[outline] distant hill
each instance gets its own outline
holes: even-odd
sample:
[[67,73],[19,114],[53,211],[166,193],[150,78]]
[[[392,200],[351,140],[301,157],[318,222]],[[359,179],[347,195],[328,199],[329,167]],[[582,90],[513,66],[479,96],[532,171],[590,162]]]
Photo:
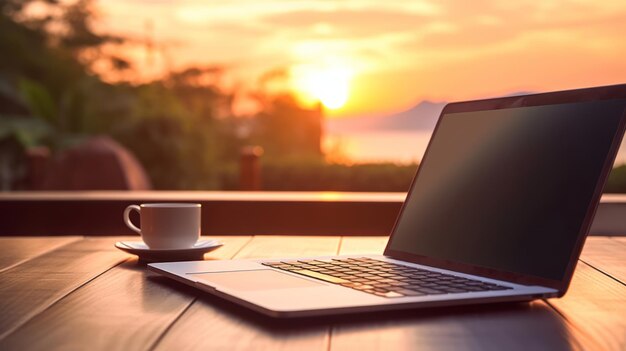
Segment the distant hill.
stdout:
[[[425,99],[413,107],[405,111],[389,115],[369,116],[339,119],[329,120],[326,123],[327,131],[334,133],[348,132],[383,131],[396,131],[400,130],[415,131],[432,131],[442,110],[448,102],[432,102]],[[532,94],[537,92],[529,91],[517,91],[503,96],[516,96]]]
[[360,117],[331,120],[327,121],[327,127],[329,132],[336,132],[386,130],[421,130],[428,131],[433,129],[442,110],[447,102],[439,102],[423,101],[415,106],[405,111],[389,115]]
[[415,106],[405,111],[395,114],[387,116],[381,119],[380,127],[383,129],[411,129],[430,130],[434,129],[435,125],[440,114],[446,103],[444,102],[437,102],[423,101]]

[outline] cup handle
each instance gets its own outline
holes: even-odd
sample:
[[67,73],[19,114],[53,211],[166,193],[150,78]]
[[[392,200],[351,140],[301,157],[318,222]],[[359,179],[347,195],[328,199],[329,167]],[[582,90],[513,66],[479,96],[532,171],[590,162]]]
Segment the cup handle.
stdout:
[[141,212],[141,208],[137,205],[129,205],[124,211],[123,215],[125,224],[132,230],[140,234],[141,234],[141,229],[137,227],[132,223],[130,219],[130,215],[131,211],[135,210],[136,211],[140,214]]

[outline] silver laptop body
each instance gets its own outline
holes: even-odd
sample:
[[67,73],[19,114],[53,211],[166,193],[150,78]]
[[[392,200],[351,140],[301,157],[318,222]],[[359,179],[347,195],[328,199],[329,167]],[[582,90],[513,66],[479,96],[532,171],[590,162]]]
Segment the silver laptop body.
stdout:
[[[186,284],[272,317],[285,318],[428,307],[529,300],[563,296],[568,287],[605,183],[624,133],[625,123],[626,85],[611,86],[447,104],[442,113],[384,252],[380,255],[363,255],[156,263],[149,264],[149,269]],[[351,276],[355,271],[366,275],[360,282]],[[428,287],[410,285],[419,280]],[[368,285],[380,281],[378,286]]]

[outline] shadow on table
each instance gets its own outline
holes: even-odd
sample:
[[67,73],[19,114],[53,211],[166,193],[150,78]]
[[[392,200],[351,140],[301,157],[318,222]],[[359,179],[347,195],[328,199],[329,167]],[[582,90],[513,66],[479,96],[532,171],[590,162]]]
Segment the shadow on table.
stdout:
[[336,316],[312,317],[283,320],[270,318],[220,298],[211,295],[164,277],[155,275],[147,277],[150,282],[166,286],[176,293],[194,295],[197,299],[193,304],[199,304],[198,308],[210,309],[225,319],[274,337],[289,336],[295,333],[303,334],[332,329],[333,345],[339,334],[341,339],[363,344],[363,337],[370,338],[374,335],[381,337],[409,339],[410,343],[435,343],[445,342],[448,346],[465,348],[468,342],[478,348],[504,347],[513,344],[522,345],[528,349],[568,350],[580,348],[572,336],[566,321],[544,302],[520,303],[503,303],[455,307],[416,309],[352,314]]

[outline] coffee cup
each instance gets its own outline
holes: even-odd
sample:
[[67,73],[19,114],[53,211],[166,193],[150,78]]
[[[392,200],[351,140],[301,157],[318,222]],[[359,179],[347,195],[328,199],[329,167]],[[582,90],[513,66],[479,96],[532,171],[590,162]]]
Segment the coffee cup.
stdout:
[[[126,208],[124,212],[124,222],[130,229],[140,234],[145,244],[152,249],[183,249],[192,247],[200,239],[201,208],[201,204],[187,203],[148,203],[139,205],[131,205]],[[140,226],[138,227],[133,224],[130,219],[130,212],[137,211],[140,216]]]

